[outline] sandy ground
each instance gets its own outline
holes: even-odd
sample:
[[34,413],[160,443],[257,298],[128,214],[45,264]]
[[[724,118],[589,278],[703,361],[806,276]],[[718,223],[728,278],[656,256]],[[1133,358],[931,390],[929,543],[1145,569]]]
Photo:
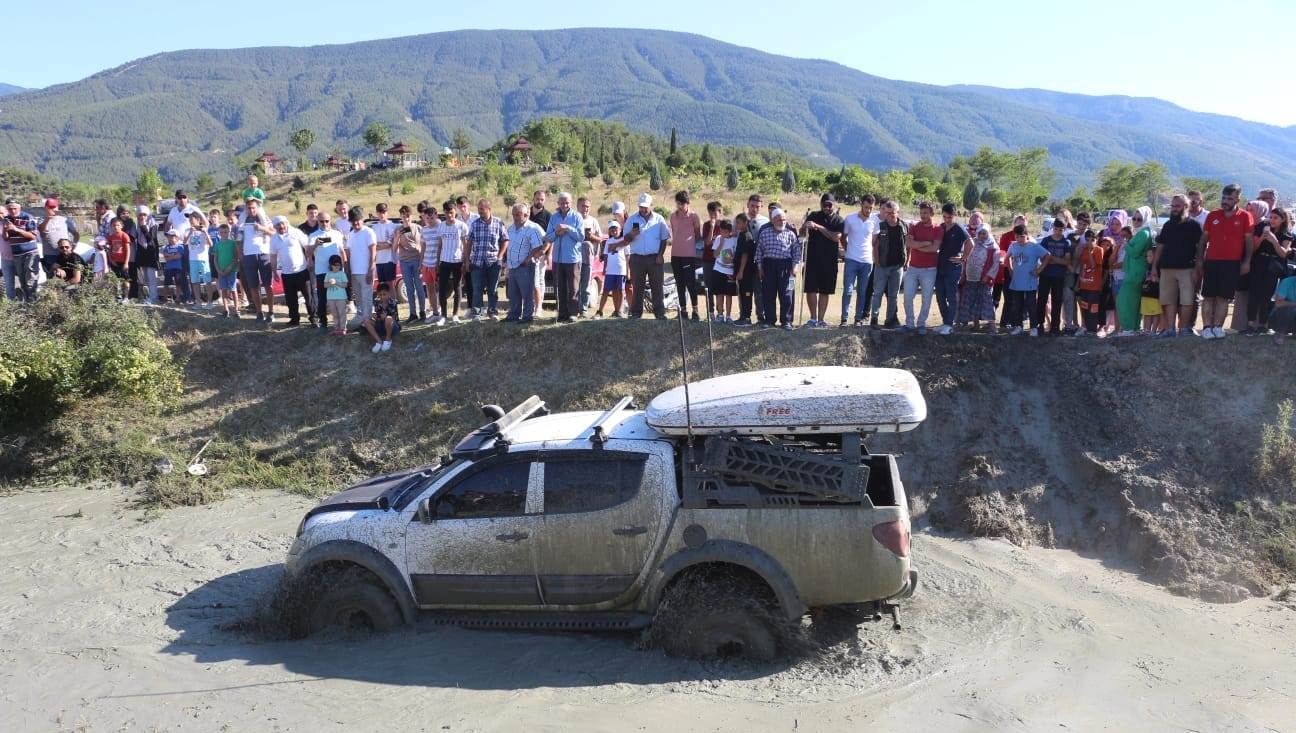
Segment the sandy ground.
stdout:
[[635,636],[471,631],[430,625],[394,634],[299,642],[267,641],[222,628],[249,615],[277,576],[279,563],[308,499],[266,492],[246,494],[206,507],[173,510],[151,520],[131,508],[125,490],[62,489],[0,498],[5,526],[0,545],[0,730],[377,730],[483,731],[662,730],[1037,730],[1296,731],[1296,610],[1262,598],[1222,607],[1171,595],[1120,570],[1062,550],[1024,549],[999,541],[917,534],[913,548],[923,584],[903,613],[904,631],[892,631],[887,623],[844,628],[818,652],[765,667],[683,662],[637,648]]

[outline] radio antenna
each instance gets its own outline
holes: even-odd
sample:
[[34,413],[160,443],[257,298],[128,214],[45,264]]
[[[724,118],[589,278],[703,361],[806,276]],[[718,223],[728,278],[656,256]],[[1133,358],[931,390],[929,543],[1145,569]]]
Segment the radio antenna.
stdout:
[[[689,448],[691,464],[694,439],[691,418],[691,407],[687,361],[687,353],[685,335],[684,318],[680,309],[678,319],[679,325],[681,358],[686,415],[687,444]],[[682,300],[680,306],[681,310],[683,306]]]

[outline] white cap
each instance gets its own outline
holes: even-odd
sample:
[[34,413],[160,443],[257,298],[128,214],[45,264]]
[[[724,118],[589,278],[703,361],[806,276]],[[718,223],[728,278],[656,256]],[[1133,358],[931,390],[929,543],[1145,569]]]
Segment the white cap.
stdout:
[[613,203],[611,209],[611,213],[615,215],[624,213],[626,210],[626,206],[622,201],[617,201]]
[[149,208],[143,205],[139,205],[135,211],[139,214],[149,214]]
[[285,224],[289,224],[289,220],[285,216],[279,215],[272,218],[272,225]]
[[771,219],[785,216],[782,208],[775,207],[770,212],[770,217]]
[[619,221],[614,218],[607,223],[607,227],[609,230],[614,227],[618,228],[622,227]]
[[166,236],[171,237],[169,236],[174,236],[178,238],[181,236],[179,232],[173,229],[166,231]]
[[652,197],[649,193],[644,193],[639,196],[638,202],[638,206],[643,207],[651,207],[652,203]]

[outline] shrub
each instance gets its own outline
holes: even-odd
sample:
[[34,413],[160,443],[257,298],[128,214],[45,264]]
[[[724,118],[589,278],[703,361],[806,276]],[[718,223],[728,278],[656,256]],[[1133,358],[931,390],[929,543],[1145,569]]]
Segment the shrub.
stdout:
[[144,311],[117,305],[112,290],[87,285],[72,295],[58,285],[45,288],[39,301],[33,309],[10,302],[0,303],[0,426],[38,423],[54,417],[76,401],[92,396],[113,396],[156,408],[164,399],[180,392],[179,372],[167,348],[156,335],[156,322]]
[[1279,493],[1281,499],[1296,499],[1296,432],[1293,428],[1293,415],[1296,410],[1296,406],[1290,398],[1279,403],[1277,415],[1273,423],[1266,425],[1263,430],[1256,468],[1257,478],[1260,484]]

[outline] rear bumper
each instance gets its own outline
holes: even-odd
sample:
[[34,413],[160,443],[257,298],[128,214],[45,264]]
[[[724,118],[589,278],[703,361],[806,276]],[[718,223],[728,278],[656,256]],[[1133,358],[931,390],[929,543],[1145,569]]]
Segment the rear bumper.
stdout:
[[918,571],[910,569],[905,584],[900,591],[893,595],[888,597],[885,601],[891,601],[907,599],[913,596],[918,584]]

